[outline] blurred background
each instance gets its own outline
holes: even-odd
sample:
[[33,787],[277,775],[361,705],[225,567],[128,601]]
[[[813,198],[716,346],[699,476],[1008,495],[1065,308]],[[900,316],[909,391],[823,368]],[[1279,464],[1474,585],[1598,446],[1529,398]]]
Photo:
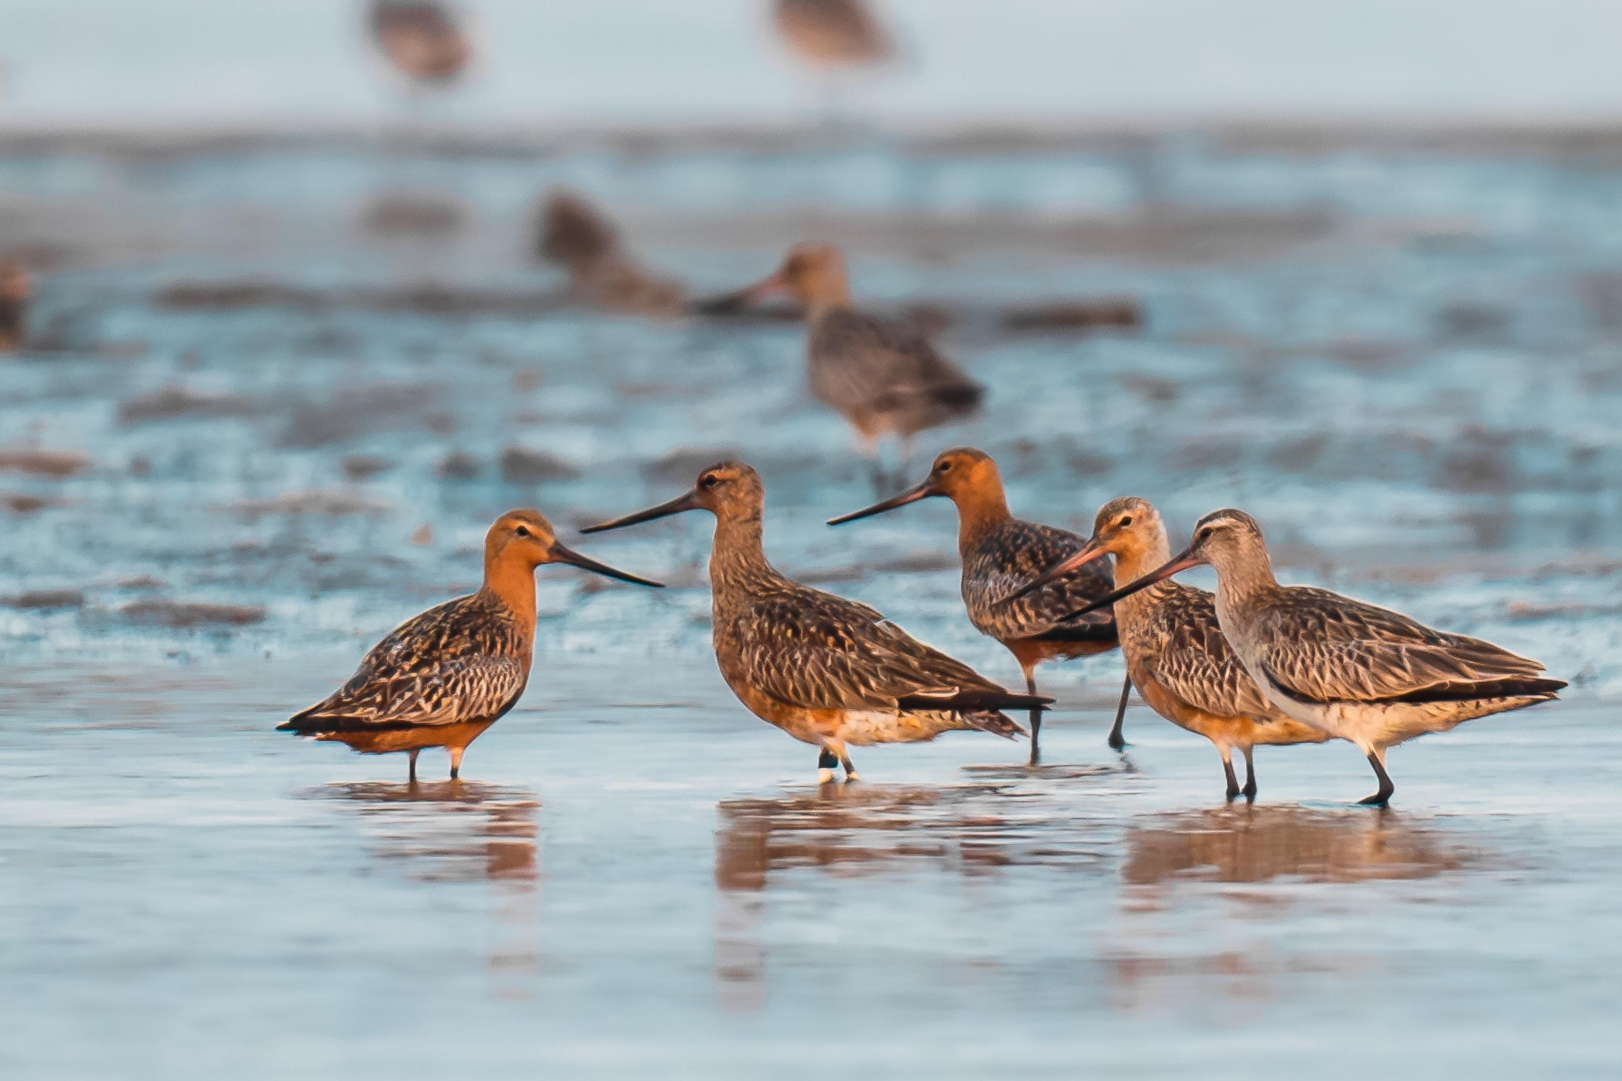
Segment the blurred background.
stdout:
[[[0,814],[0,935],[10,974],[0,1000],[30,1040],[0,1040],[18,1076],[379,1076],[438,1061],[512,1077],[543,1061],[602,1076],[796,1074],[845,1060],[884,1076],[1072,1075],[1075,1061],[1248,1078],[1444,1068],[1607,1076],[1618,947],[1609,926],[1619,813],[1614,724],[1622,586],[1622,366],[1622,5],[1593,0],[1083,0],[873,0],[865,20],[827,27],[792,0],[465,0],[452,6],[307,0],[5,0],[0,5],[0,655]],[[469,752],[470,787],[405,790],[394,763],[274,736],[273,724],[333,688],[389,626],[477,583],[483,531],[507,507],[538,506],[561,532],[675,496],[714,458],[741,455],[765,476],[768,553],[785,572],[879,607],[918,636],[1013,684],[1017,666],[962,616],[952,511],[938,501],[833,531],[821,522],[875,498],[845,423],[806,394],[803,326],[791,304],[701,315],[695,303],[762,277],[804,239],[844,249],[857,303],[909,317],[988,391],[979,415],[920,436],[911,470],[958,443],[996,456],[1016,515],[1088,532],[1097,506],[1126,492],[1154,499],[1176,538],[1205,510],[1238,504],[1262,520],[1283,580],[1327,585],[1538,657],[1573,684],[1563,703],[1404,747],[1399,812],[1381,819],[1310,801],[1361,794],[1367,771],[1343,744],[1263,756],[1269,808],[1213,810],[1215,762],[1202,742],[1134,707],[1126,760],[1102,744],[1121,673],[1116,653],[1043,670],[1060,706],[1042,732],[1057,774],[997,772],[1024,752],[961,742],[868,752],[868,788],[835,806],[804,790],[811,759],[728,697],[709,656],[708,524],[684,520],[579,541],[582,551],[673,586],[656,595],[543,569],[535,676],[523,704]]]

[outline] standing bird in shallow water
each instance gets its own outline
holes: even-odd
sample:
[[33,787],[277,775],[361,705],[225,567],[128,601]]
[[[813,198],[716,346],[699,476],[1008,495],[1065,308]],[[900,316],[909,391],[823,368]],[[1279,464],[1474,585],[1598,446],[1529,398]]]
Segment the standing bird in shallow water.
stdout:
[[[1087,656],[1107,651],[1117,644],[1115,621],[1106,609],[1066,622],[1075,609],[1107,593],[1112,587],[1107,573],[1098,565],[1078,565],[1075,572],[1047,577],[1039,590],[1034,583],[1040,573],[1084,547],[1082,538],[1066,531],[1012,517],[998,470],[991,456],[971,448],[955,448],[938,455],[925,481],[896,496],[828,522],[836,526],[934,496],[950,497],[958,510],[961,592],[971,621],[981,633],[1002,642],[1020,664],[1029,693],[1036,694],[1034,670],[1042,661]],[[1031,764],[1039,759],[1040,711],[1031,711]],[[1119,711],[1109,740],[1118,750],[1121,745]],[[1014,590],[1021,590],[1019,602],[1006,603]],[[1120,704],[1124,712],[1126,688]]]
[[[1290,717],[1268,703],[1221,632],[1213,595],[1168,579],[1115,602],[1112,610],[1131,685],[1158,714],[1180,727],[1210,739],[1222,757],[1229,801],[1241,794],[1253,802],[1257,791],[1253,746],[1324,742],[1330,733]],[[1114,584],[1122,586],[1165,564],[1171,556],[1161,516],[1147,500],[1125,496],[1105,504],[1097,513],[1092,536],[1085,545],[1007,598],[1011,604],[1056,580],[1064,580],[1109,554],[1114,557]],[[1237,781],[1230,756],[1234,747],[1243,752],[1247,779],[1242,789]]]
[[478,592],[437,605],[399,626],[368,653],[351,679],[330,697],[293,716],[277,728],[322,740],[337,740],[362,753],[409,752],[411,781],[416,779],[416,757],[424,747],[446,747],[450,757],[450,778],[457,779],[464,749],[519,701],[529,678],[536,618],[534,569],[544,563],[565,563],[621,580],[658,588],[661,584],[616,570],[575,552],[558,542],[548,521],[534,510],[513,510],[496,521],[486,535],[483,586]]
[[588,533],[619,528],[691,510],[707,510],[717,518],[710,565],[714,646],[721,674],[740,701],[757,716],[799,740],[819,747],[819,781],[830,781],[834,765],[843,765],[847,781],[857,779],[847,746],[929,741],[945,731],[979,729],[1010,738],[1023,730],[1000,711],[1006,708],[1039,709],[1052,699],[1009,692],[958,661],[915,640],[871,607],[800,585],[777,572],[766,559],[762,543],[763,486],[757,471],[742,463],[726,461],[705,469],[690,492],[656,507],[586,529]]
[[1356,744],[1367,755],[1380,788],[1360,802],[1384,807],[1395,790],[1384,764],[1386,748],[1430,732],[1446,731],[1467,720],[1526,707],[1556,698],[1567,682],[1541,676],[1544,666],[1484,640],[1433,630],[1400,613],[1317,588],[1280,586],[1274,577],[1261,529],[1253,518],[1240,510],[1226,509],[1209,513],[1197,523],[1191,545],[1159,568],[1094,602],[1089,608],[1116,602],[1190,567],[1209,563],[1219,576],[1215,606],[1222,633],[1271,704],[1290,717]]
[[800,244],[791,249],[778,270],[760,282],[703,306],[703,310],[722,310],[776,293],[790,293],[807,307],[807,359],[810,389],[816,398],[842,414],[856,432],[863,455],[877,463],[877,441],[888,434],[900,437],[901,470],[906,471],[912,438],[921,431],[972,416],[979,409],[985,389],[942,356],[911,320],[861,311],[852,306],[845,261],[836,247],[820,244]]
[[570,274],[570,293],[574,300],[611,311],[658,316],[675,316],[686,308],[685,288],[679,282],[659,276],[645,268],[626,247],[616,229],[603,213],[579,194],[559,189],[548,193],[537,220],[536,253],[541,259],[560,265]]

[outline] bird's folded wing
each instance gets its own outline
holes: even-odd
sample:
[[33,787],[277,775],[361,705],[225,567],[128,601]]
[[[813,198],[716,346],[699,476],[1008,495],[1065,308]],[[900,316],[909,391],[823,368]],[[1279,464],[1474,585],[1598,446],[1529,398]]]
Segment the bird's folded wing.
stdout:
[[1155,606],[1147,639],[1160,645],[1145,661],[1155,679],[1184,702],[1213,715],[1264,717],[1274,713],[1221,632],[1211,596],[1206,592],[1172,583],[1171,595]]
[[1505,681],[1536,679],[1543,665],[1479,640],[1461,639],[1449,643],[1385,640],[1337,641],[1297,637],[1287,648],[1269,648],[1263,662],[1269,678],[1283,691],[1301,700],[1323,703],[1340,701],[1371,702],[1445,694],[1450,688],[1463,689]]
[[967,666],[916,641],[870,608],[819,592],[816,603],[806,604],[796,598],[767,598],[739,615],[737,629],[743,648],[742,662],[754,687],[778,700],[804,708],[843,709],[894,708],[900,698],[917,696],[949,698],[959,690],[997,688]]
[[518,658],[476,654],[469,654],[400,665],[364,666],[346,685],[329,698],[299,715],[300,719],[338,719],[354,725],[444,725],[495,718],[522,690],[528,673]]

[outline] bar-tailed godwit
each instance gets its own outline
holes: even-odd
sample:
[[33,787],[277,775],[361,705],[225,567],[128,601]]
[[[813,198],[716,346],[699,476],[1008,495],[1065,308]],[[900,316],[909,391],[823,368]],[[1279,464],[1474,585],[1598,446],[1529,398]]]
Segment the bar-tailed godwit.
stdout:
[[773,0],[773,22],[781,38],[800,61],[810,68],[821,71],[872,66],[890,58],[895,50],[890,36],[863,0]]
[[927,741],[948,730],[981,730],[1011,738],[1023,730],[1000,710],[1041,708],[1052,699],[1009,692],[960,662],[917,641],[871,607],[798,584],[771,567],[762,544],[763,484],[753,467],[727,460],[703,470],[691,491],[658,506],[586,529],[587,533],[620,528],[692,510],[708,510],[716,520],[710,567],[714,648],[722,676],[739,700],[755,715],[801,741],[819,747],[819,781],[830,781],[834,765],[843,765],[847,781],[857,778],[848,746]]
[[[998,469],[992,457],[973,448],[954,448],[937,456],[925,480],[907,491],[866,508],[828,521],[835,526],[933,497],[951,498],[958,512],[962,596],[971,622],[981,633],[1002,643],[1020,664],[1030,694],[1037,694],[1033,670],[1043,661],[1093,655],[1114,648],[1118,640],[1113,618],[1103,610],[1066,622],[1079,607],[1107,593],[1112,587],[1106,570],[1095,564],[1080,564],[1073,572],[1047,577],[1040,589],[1026,588],[1018,601],[1007,603],[1010,592],[1031,585],[1043,571],[1082,549],[1084,539],[1068,531],[1012,517]],[[1039,759],[1040,710],[1030,715],[1032,765]],[[1120,737],[1118,723],[1111,734],[1112,746]]]
[[465,748],[518,702],[529,679],[536,619],[534,571],[540,564],[565,563],[624,581],[657,587],[662,584],[622,572],[571,550],[556,539],[548,520],[533,510],[513,510],[502,516],[489,529],[485,542],[483,586],[479,591],[438,605],[401,624],[367,654],[350,680],[326,699],[294,715],[277,729],[323,740],[337,740],[362,753],[408,752],[410,778],[415,781],[417,755],[426,747],[446,747],[450,757],[450,777],[455,780]]
[[1280,586],[1274,576],[1261,528],[1249,514],[1226,508],[1207,515],[1197,523],[1191,545],[1161,567],[1094,602],[1093,607],[1116,602],[1192,566],[1209,563],[1219,576],[1215,605],[1221,631],[1269,702],[1291,717],[1355,744],[1365,753],[1378,779],[1378,791],[1360,802],[1384,807],[1395,789],[1383,763],[1387,748],[1424,734],[1450,729],[1465,721],[1554,700],[1567,682],[1542,676],[1544,665],[1483,640],[1431,629],[1402,614],[1317,588]]
[[[1114,603],[1113,612],[1131,684],[1156,712],[1176,725],[1210,739],[1222,758],[1229,801],[1241,794],[1253,801],[1257,791],[1253,746],[1324,742],[1330,733],[1292,718],[1268,703],[1221,632],[1213,595],[1175,581],[1162,581]],[[1104,505],[1096,515],[1093,533],[1084,546],[1012,595],[1011,601],[1056,579],[1065,579],[1107,555],[1114,557],[1114,584],[1124,585],[1165,564],[1171,556],[1161,516],[1146,499],[1123,496]],[[1233,748],[1241,750],[1246,764],[1246,782],[1240,788],[1230,759]]]
[[807,361],[810,387],[815,397],[843,415],[856,432],[864,455],[877,462],[877,441],[888,434],[900,437],[902,469],[906,467],[912,437],[922,431],[973,415],[980,405],[985,389],[940,354],[912,320],[858,310],[852,303],[845,262],[839,250],[831,245],[804,243],[791,249],[777,271],[750,287],[705,305],[718,310],[780,292],[795,296],[807,309]]

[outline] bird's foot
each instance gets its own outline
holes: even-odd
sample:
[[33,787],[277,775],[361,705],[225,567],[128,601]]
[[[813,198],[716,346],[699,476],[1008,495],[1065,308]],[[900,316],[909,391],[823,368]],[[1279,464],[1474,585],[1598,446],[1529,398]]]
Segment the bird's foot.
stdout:
[[827,768],[819,768],[818,773],[818,784],[823,785],[828,784],[833,782],[835,778],[834,770]]
[[1389,795],[1384,793],[1377,792],[1358,801],[1358,805],[1369,806],[1384,808],[1389,806]]
[[857,782],[860,780],[859,774],[853,771],[845,773],[845,783],[849,784]]

